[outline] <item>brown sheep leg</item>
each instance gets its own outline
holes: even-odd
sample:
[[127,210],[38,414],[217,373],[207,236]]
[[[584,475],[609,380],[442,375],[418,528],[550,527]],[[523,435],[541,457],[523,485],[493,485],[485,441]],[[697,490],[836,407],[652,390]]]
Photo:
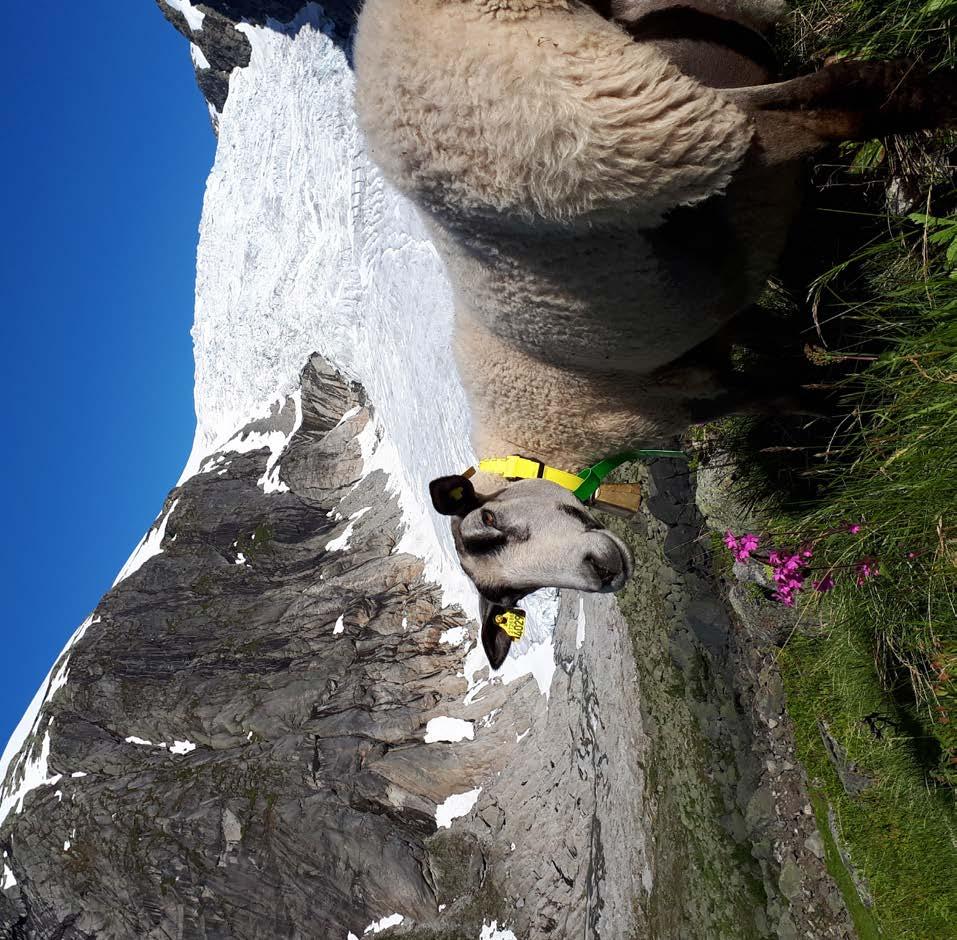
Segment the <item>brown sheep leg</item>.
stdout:
[[[782,338],[768,331],[767,313],[753,306],[739,315],[713,336],[662,370],[659,374],[672,383],[682,383],[688,391],[710,384],[712,390],[693,400],[690,407],[694,422],[706,422],[733,415],[799,414],[821,416],[827,414],[827,395],[819,389],[802,385],[808,379],[798,363],[782,355]],[[745,372],[734,370],[731,358],[731,345],[740,345],[758,354],[758,360]]]
[[761,165],[777,165],[812,154],[829,143],[847,140],[864,140],[884,135],[957,124],[957,73],[947,70],[931,73],[915,63],[897,62],[841,62],[830,65],[810,75],[780,83],[725,90],[724,94],[752,115],[757,131],[757,148],[753,158]]

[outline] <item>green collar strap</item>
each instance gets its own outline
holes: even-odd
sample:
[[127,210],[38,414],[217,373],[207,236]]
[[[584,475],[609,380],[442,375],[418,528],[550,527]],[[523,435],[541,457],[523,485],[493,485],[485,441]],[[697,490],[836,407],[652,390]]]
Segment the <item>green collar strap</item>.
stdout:
[[607,458],[579,472],[578,476],[582,479],[581,485],[574,491],[574,495],[583,503],[587,502],[593,497],[603,481],[610,473],[625,463],[637,460],[658,457],[687,459],[685,452],[669,450],[645,449],[646,450],[629,451]]

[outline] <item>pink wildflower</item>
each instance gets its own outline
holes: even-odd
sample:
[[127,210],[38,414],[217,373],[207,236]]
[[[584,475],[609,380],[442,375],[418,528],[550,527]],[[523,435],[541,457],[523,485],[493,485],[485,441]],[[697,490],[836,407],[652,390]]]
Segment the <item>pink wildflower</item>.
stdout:
[[857,570],[856,585],[861,587],[867,579],[878,576],[879,572],[878,563],[872,559],[866,559],[858,563],[856,570]]
[[778,585],[774,595],[775,599],[786,606],[790,607],[794,605],[794,600],[795,596],[803,587],[803,577],[801,578],[790,578]]
[[745,562],[749,560],[751,555],[757,548],[759,544],[759,539],[755,534],[747,533],[742,536],[738,547],[735,553],[736,559],[740,562]]
[[803,589],[806,575],[807,553],[802,558],[802,552],[784,552],[775,550],[769,553],[769,563],[772,568],[772,577],[776,585],[774,597],[785,606],[793,607],[795,595]]
[[829,573],[822,578],[813,582],[813,589],[821,593],[825,593],[833,589],[835,585],[834,577]]
[[861,530],[861,525],[856,523],[847,525],[847,531],[851,534],[858,534]]
[[804,566],[804,563],[798,553],[790,554],[779,554],[779,560],[776,566],[772,561],[772,566],[776,569],[774,573],[775,580],[784,581]]
[[727,530],[722,541],[733,554],[736,560],[740,562],[745,562],[749,560],[752,554],[757,548],[759,544],[759,537],[751,533],[746,533],[739,538],[732,533],[731,530]]

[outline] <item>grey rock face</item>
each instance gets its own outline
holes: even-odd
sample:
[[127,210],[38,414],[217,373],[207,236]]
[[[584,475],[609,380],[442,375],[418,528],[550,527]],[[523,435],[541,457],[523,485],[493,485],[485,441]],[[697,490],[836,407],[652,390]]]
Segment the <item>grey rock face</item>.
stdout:
[[221,113],[228,95],[229,77],[233,69],[248,66],[250,59],[250,46],[248,38],[234,26],[241,20],[233,20],[214,10],[198,7],[204,14],[201,30],[193,30],[183,13],[162,0],[156,0],[161,12],[174,27],[201,50],[208,63],[208,67],[194,66],[198,86],[212,108]]
[[[93,627],[70,654],[70,684],[51,702],[42,722],[55,726],[50,771],[64,774],[60,798],[48,787],[31,793],[4,840],[22,898],[2,908],[1,924],[23,936],[48,935],[50,924],[35,913],[43,909],[78,936],[168,936],[185,927],[202,935],[255,936],[263,923],[289,937],[315,917],[312,898],[341,896],[343,911],[319,914],[318,925],[345,933],[344,911],[354,911],[356,884],[369,905],[388,904],[390,878],[412,879],[411,897],[426,893],[414,833],[428,828],[430,809],[423,800],[409,807],[374,766],[417,735],[420,707],[442,699],[431,678],[452,651],[437,641],[443,627],[462,620],[438,607],[433,591],[419,582],[417,560],[390,554],[399,510],[382,492],[383,480],[360,480],[361,458],[352,438],[369,417],[360,389],[347,385],[317,362],[305,374],[303,425],[289,447],[283,473],[291,491],[265,495],[256,482],[264,471],[263,451],[229,455],[170,494],[164,550],[105,597]],[[353,527],[349,552],[323,547],[346,527],[340,516],[368,505],[376,507]],[[245,429],[245,434],[289,429],[292,407]],[[388,682],[381,680],[386,661],[402,662]],[[173,754],[177,739],[196,744],[192,752]],[[349,407],[360,408],[343,425],[335,426]],[[414,632],[401,629],[403,616],[416,625]],[[443,772],[437,768],[433,787],[442,788]],[[323,448],[335,455],[324,468]],[[343,634],[333,632],[341,614]]]

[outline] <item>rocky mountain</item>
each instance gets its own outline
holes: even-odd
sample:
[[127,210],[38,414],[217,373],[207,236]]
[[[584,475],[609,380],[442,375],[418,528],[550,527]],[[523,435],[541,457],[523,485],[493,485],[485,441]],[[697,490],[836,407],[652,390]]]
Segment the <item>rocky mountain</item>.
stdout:
[[352,112],[348,47],[354,9],[348,1],[302,7],[293,0],[158,0],[161,11],[192,43],[198,81],[214,112],[220,141],[206,193],[198,254],[195,328],[197,435],[182,478],[108,593],[61,654],[0,760],[0,938],[354,938],[376,935],[453,940],[538,940],[542,938],[815,938],[852,936],[841,896],[827,876],[773,661],[781,625],[739,591],[727,597],[701,544],[707,526],[695,498],[713,515],[726,503],[720,477],[661,460],[642,473],[648,498],[640,517],[618,529],[635,548],[638,574],[620,599],[545,591],[529,602],[530,626],[500,672],[492,675],[476,642],[475,601],[454,559],[446,527],[427,507],[427,480],[473,462],[467,446],[468,411],[448,354],[450,303],[440,264],[413,210],[381,181],[365,157]]

